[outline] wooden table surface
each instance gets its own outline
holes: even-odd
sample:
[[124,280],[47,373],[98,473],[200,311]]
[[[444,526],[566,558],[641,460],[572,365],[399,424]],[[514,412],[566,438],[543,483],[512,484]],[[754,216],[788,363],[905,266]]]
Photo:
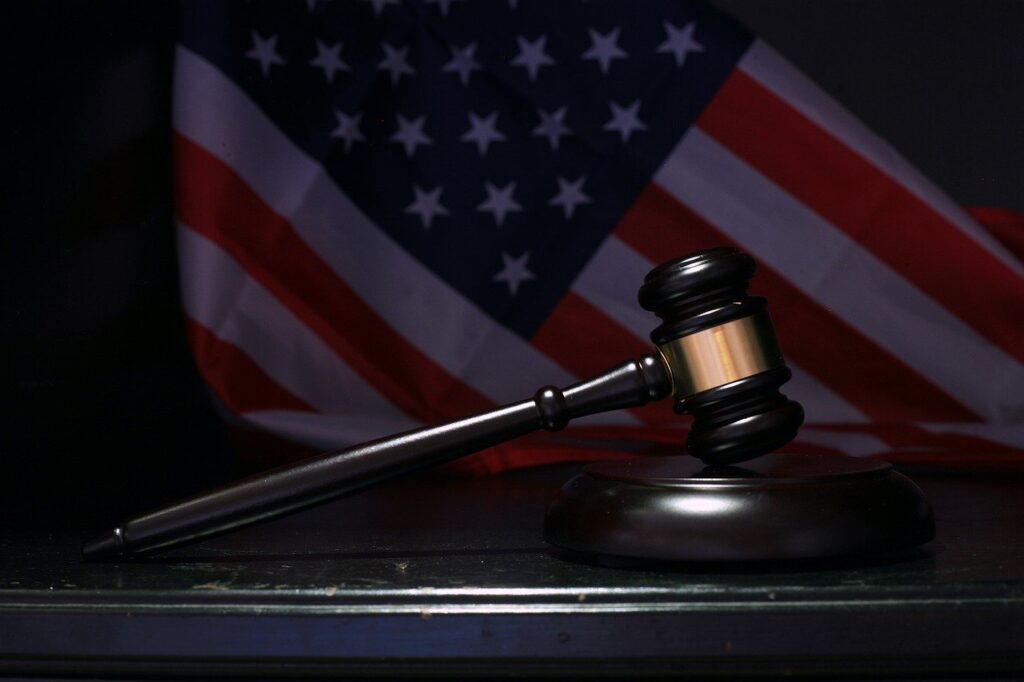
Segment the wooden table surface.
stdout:
[[578,674],[631,677],[637,674],[832,675],[866,676],[1024,673],[1024,477],[910,472],[936,507],[938,537],[924,548],[898,557],[840,563],[761,566],[704,565],[636,570],[573,563],[551,554],[541,538],[543,512],[554,491],[579,468],[559,465],[476,480],[419,479],[391,485],[258,527],[136,563],[83,564],[77,546],[97,527],[49,533],[5,530],[0,541],[0,674],[178,676],[249,675],[432,675]]

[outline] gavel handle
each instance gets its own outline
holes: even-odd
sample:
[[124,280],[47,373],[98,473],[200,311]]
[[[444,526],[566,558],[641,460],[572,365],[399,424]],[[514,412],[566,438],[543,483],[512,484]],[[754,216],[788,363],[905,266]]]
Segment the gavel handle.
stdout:
[[560,429],[575,417],[642,405],[666,397],[672,388],[669,374],[659,355],[649,354],[620,365],[599,376],[561,390],[552,386],[539,389],[533,398],[448,423],[418,429],[327,454],[213,490],[131,520],[82,545],[83,558],[94,559],[132,555],[173,547],[320,504],[431,465],[447,462],[542,428],[553,431]]

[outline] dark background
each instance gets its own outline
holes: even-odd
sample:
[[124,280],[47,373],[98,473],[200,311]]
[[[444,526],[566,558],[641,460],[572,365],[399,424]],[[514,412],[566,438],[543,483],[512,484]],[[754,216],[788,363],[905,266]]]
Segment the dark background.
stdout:
[[966,206],[992,206],[1024,211],[1024,2],[1017,0],[716,0],[712,3],[737,18],[786,57],[890,143],[956,201]]
[[[173,2],[79,2],[7,4],[0,14],[5,29],[3,71],[6,110],[0,274],[0,322],[9,342],[0,379],[6,398],[0,428],[0,449],[5,473],[0,478],[0,512],[4,521],[21,525],[103,522],[232,475],[232,447],[188,355],[179,313],[172,229],[169,143],[171,58],[176,16]],[[860,0],[716,0],[716,4],[748,25],[894,145],[961,204],[1024,209],[1020,168],[1024,167],[1024,2],[988,0],[983,2]]]

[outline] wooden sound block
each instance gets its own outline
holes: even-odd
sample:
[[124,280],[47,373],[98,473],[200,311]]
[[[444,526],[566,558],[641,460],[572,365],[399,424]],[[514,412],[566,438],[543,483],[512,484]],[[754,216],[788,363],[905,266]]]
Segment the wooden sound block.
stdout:
[[829,455],[798,455],[770,454],[736,467],[707,467],[691,456],[657,457],[592,464],[565,485],[546,514],[544,537],[553,546],[583,556],[687,562],[696,561],[781,561],[856,556],[894,551],[924,543],[934,538],[933,512],[919,487],[884,462]]

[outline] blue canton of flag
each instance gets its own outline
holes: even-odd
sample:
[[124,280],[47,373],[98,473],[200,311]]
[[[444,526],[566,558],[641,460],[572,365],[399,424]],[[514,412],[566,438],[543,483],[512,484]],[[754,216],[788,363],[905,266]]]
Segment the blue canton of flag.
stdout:
[[[396,242],[489,315],[527,340],[534,334],[684,132],[714,94],[750,41],[750,36],[698,5],[649,1],[640,8],[621,3],[473,2],[411,3],[327,0],[315,3],[247,3],[227,8],[222,3],[197,3],[181,42],[232,77],[289,138],[323,164],[328,173],[365,213]],[[528,303],[515,302],[521,291]]]

